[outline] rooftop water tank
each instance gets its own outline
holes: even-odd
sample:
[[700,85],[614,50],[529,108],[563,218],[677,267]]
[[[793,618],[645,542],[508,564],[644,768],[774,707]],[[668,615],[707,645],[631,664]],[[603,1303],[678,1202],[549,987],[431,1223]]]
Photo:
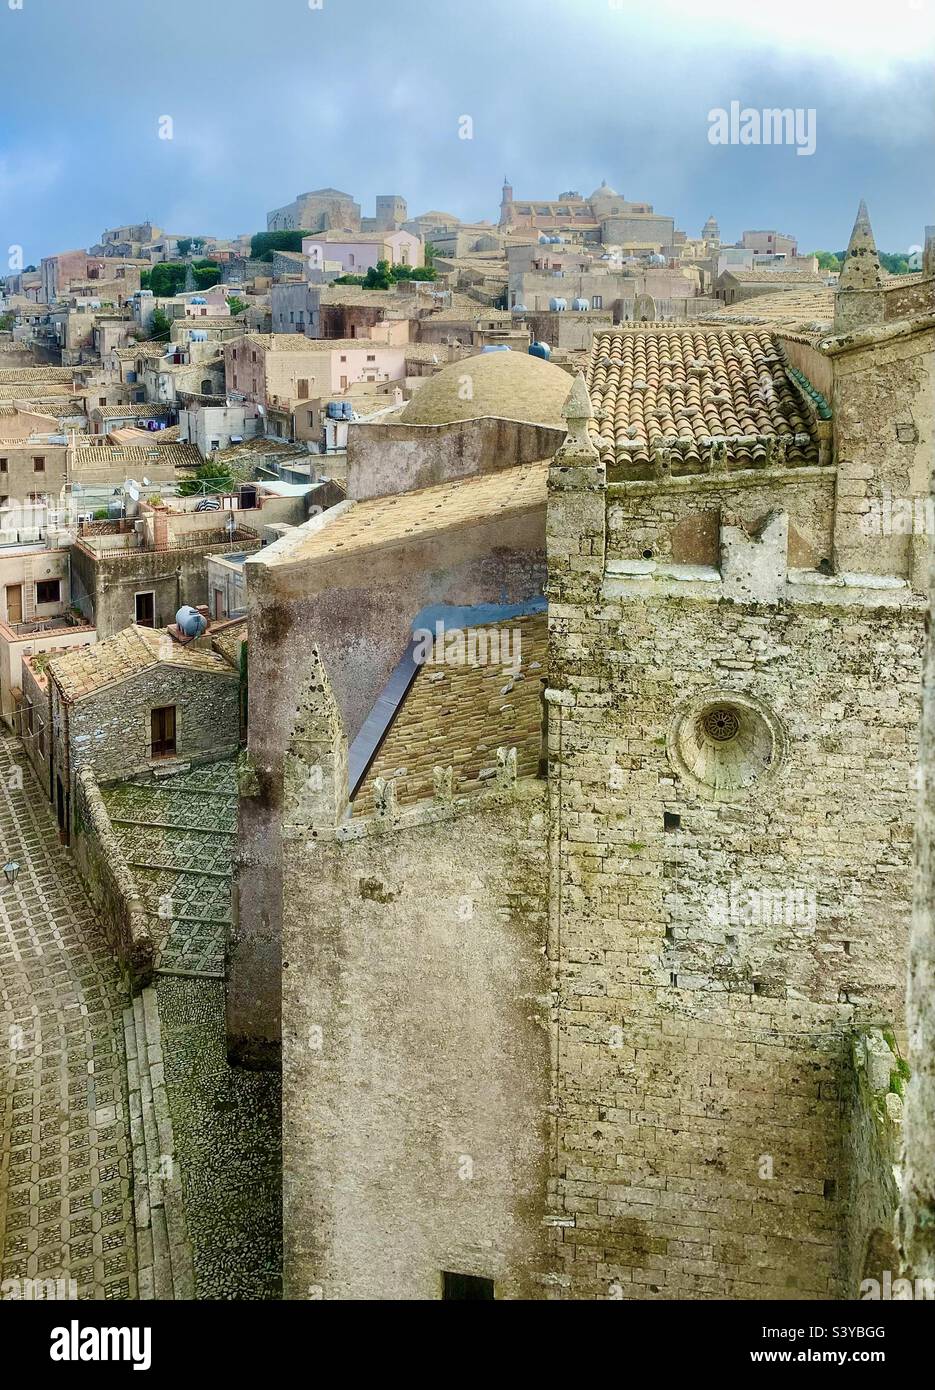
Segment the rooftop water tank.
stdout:
[[528,312],[526,305],[521,303],[513,306],[512,312],[517,314],[522,313]]
[[108,501],[107,507],[109,519],[117,519],[122,517],[124,509],[123,500],[119,497],[111,497]]
[[354,412],[352,403],[349,401],[345,401],[341,403],[342,409],[341,418],[352,422],[354,418]]
[[573,310],[581,312],[590,310],[590,305],[588,300],[583,298],[576,298],[573,302]]
[[200,305],[207,304],[207,300],[204,296],[196,295],[191,298],[190,303]]
[[551,298],[549,304],[550,311],[565,311],[567,308],[567,301],[563,298]]
[[555,235],[548,238],[550,244],[563,244],[561,236]]
[[195,638],[199,636],[207,629],[207,619],[194,608],[189,605],[183,605],[176,614],[176,624],[179,630],[186,636],[190,638]]
[[196,329],[190,331],[190,341],[195,342],[204,342],[208,341],[208,334],[206,329]]
[[504,345],[489,345],[485,346],[481,349],[481,353],[506,352],[512,351],[508,345]]
[[530,344],[528,351],[529,354],[545,360],[549,360],[551,354],[551,350],[548,344],[540,341],[535,341]]

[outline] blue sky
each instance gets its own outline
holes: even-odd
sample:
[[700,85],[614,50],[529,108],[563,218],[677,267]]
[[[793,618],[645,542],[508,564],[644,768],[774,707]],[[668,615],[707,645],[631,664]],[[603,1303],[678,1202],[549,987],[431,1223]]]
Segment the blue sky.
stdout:
[[[376,193],[402,193],[413,215],[430,208],[496,221],[500,184],[508,173],[518,197],[555,197],[568,188],[588,194],[604,178],[628,198],[650,201],[692,235],[713,211],[729,241],[748,228],[774,227],[797,234],[804,249],[843,247],[861,195],[867,200],[880,247],[897,251],[921,243],[923,224],[935,222],[930,194],[935,108],[932,60],[935,1],[785,0],[780,7],[719,0],[397,0],[239,0],[0,0],[0,65],[4,94],[0,136],[0,249],[21,244],[27,259],[94,243],[105,227],[150,217],[169,231],[233,235],[265,229],[266,212],[308,189],[330,185],[352,192],[368,215]],[[708,142],[708,112],[733,101],[749,107],[814,108],[818,141],[813,156],[798,156],[790,146],[714,146]],[[159,117],[169,115],[175,124],[173,140],[158,139]],[[473,140],[458,139],[459,117],[473,120]]]

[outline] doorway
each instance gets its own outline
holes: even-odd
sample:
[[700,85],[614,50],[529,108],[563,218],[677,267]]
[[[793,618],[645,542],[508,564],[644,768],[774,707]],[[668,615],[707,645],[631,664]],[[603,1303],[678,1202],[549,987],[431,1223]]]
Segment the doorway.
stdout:
[[9,624],[21,623],[23,619],[23,584],[6,585],[6,596],[7,620]]
[[172,756],[176,751],[176,707],[172,706],[154,708],[151,713],[151,754],[153,758]]

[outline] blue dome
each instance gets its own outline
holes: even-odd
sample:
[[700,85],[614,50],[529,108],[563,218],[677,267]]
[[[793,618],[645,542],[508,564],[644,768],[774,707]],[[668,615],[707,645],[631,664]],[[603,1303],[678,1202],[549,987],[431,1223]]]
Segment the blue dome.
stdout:
[[538,341],[534,341],[528,348],[528,354],[545,360],[549,360],[551,354],[551,350],[548,344]]

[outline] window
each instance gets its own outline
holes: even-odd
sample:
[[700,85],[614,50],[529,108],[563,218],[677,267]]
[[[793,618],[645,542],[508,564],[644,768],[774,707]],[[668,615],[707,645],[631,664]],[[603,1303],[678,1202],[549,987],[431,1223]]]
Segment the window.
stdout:
[[366,360],[369,362],[376,362],[376,354],[367,354]]
[[603,308],[603,300],[602,295],[594,295],[592,298],[592,309],[599,310]]
[[163,757],[173,755],[176,750],[176,706],[167,706],[153,709],[151,713],[151,749],[152,757]]
[[61,582],[59,578],[36,582],[36,600],[37,605],[57,603],[61,601]]
[[9,470],[9,459],[5,457],[0,459],[0,473],[6,474]]
[[135,594],[135,624],[155,628],[155,591],[147,591]]
[[34,472],[45,472],[45,460],[44,456],[35,456],[33,459]]
[[106,396],[102,398],[99,398],[99,406],[106,406],[107,402]]
[[492,1279],[455,1273],[445,1271],[442,1276],[443,1284],[442,1298],[447,1301],[456,1300],[483,1299],[494,1300],[494,1283]]

